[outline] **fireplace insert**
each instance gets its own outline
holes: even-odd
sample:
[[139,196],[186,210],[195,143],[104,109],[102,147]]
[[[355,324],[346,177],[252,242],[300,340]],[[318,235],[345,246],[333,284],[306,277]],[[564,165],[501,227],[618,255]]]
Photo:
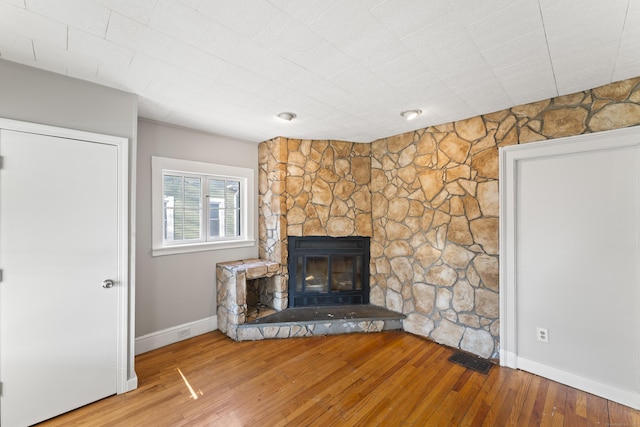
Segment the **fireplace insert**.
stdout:
[[369,237],[328,237],[308,236],[306,237],[288,237],[289,307],[361,304],[369,304]]

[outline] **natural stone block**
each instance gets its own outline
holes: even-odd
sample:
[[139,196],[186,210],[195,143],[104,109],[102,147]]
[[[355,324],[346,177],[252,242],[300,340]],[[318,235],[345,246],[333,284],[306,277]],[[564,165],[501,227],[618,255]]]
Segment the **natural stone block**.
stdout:
[[444,188],[443,174],[443,170],[427,170],[420,173],[419,178],[422,189],[427,200],[431,201]]
[[415,253],[415,259],[423,268],[427,268],[433,265],[440,257],[441,251],[433,247],[428,244],[425,244],[417,249]]
[[355,226],[354,221],[348,218],[344,217],[339,217],[335,218],[329,218],[327,225],[327,234],[331,236],[338,237],[350,236],[354,234]]
[[473,328],[478,328],[482,325],[480,325],[480,321],[478,316],[473,314],[464,314],[464,313],[458,315],[458,321],[463,324],[467,326],[469,326]]
[[589,123],[589,126],[592,131],[602,131],[631,126],[640,124],[640,105],[629,103],[621,103],[608,105],[601,110],[594,114]]
[[521,128],[518,142],[522,144],[544,140],[546,139],[546,137],[535,131],[526,126]]
[[413,143],[414,138],[415,134],[414,132],[409,132],[387,138],[387,143],[388,151],[394,153],[398,153],[408,146]]
[[499,317],[499,298],[498,293],[487,289],[482,288],[478,288],[475,290],[476,308],[476,313],[481,316],[492,319],[495,319]]
[[466,328],[464,335],[460,344],[460,348],[465,351],[472,353],[485,358],[489,358],[493,354],[494,348],[494,343],[493,338],[489,332],[479,329]]
[[387,216],[390,220],[394,221],[401,222],[405,219],[409,211],[410,204],[408,199],[404,198],[395,198],[389,202]]
[[499,216],[499,185],[497,180],[483,182],[478,184],[477,191],[477,199],[479,203],[483,216]]
[[356,226],[356,234],[360,236],[368,237],[372,236],[373,232],[372,227],[372,219],[371,214],[367,213],[356,214],[355,224]]
[[312,202],[318,204],[326,206],[330,206],[333,199],[333,195],[330,187],[328,183],[320,179],[316,179],[312,185],[311,191],[312,193]]
[[371,161],[369,157],[355,157],[351,159],[352,165],[352,173],[355,183],[359,185],[369,184],[371,180]]
[[444,286],[449,287],[454,285],[458,278],[456,271],[452,268],[448,266],[444,265],[439,265],[435,266],[432,266],[427,272],[425,279],[427,283],[438,286]]
[[402,313],[403,311],[403,300],[402,296],[398,293],[388,288],[386,294],[386,299],[387,309],[397,312]]
[[495,291],[499,291],[499,263],[497,257],[481,254],[476,257],[473,262],[474,267],[485,287]]
[[446,310],[450,308],[450,303],[453,295],[451,291],[445,288],[438,288],[436,298],[436,308],[439,310]]
[[457,312],[462,312],[469,311],[473,310],[474,306],[474,291],[473,287],[463,280],[459,280],[453,287],[453,294],[452,305],[453,309]]
[[389,221],[385,229],[387,239],[391,241],[401,239],[405,240],[411,238],[412,234],[411,230],[405,225],[394,221]]
[[463,245],[469,245],[474,243],[474,240],[470,231],[469,227],[469,223],[466,217],[462,216],[455,216],[457,217],[452,217],[448,229],[447,238],[449,241]]
[[629,95],[631,91],[638,83],[640,79],[636,78],[617,82],[609,84],[592,89],[592,93],[595,97],[600,98],[613,99],[611,100],[621,101],[625,100]]
[[534,118],[543,111],[551,104],[551,100],[543,100],[538,102],[517,106],[512,108],[511,111],[516,115],[520,117],[525,117]]
[[471,164],[472,168],[478,172],[479,176],[492,179],[498,179],[499,175],[498,169],[499,157],[497,148],[490,148],[479,153],[472,158]]
[[403,329],[407,332],[426,337],[433,331],[434,327],[434,322],[427,317],[416,313],[410,313],[403,321]]
[[413,254],[413,251],[410,245],[406,241],[402,240],[395,240],[397,241],[392,241],[390,245],[385,249],[384,254],[388,259],[394,258],[400,256],[409,256]]
[[485,136],[487,134],[487,130],[481,116],[477,116],[464,120],[458,121],[454,123],[454,127],[457,134],[462,138],[468,141],[474,141]]
[[451,133],[442,141],[441,141],[439,146],[441,151],[450,159],[460,164],[465,162],[469,153],[471,147],[471,143],[459,137],[455,134]]
[[476,243],[481,245],[488,254],[498,254],[499,240],[498,232],[499,222],[498,218],[480,218],[470,222],[471,233],[473,234],[473,241]]
[[469,263],[473,258],[475,254],[461,246],[452,243],[448,243],[442,255],[442,260],[448,265],[454,268],[466,268]]
[[431,336],[436,342],[452,347],[458,348],[464,332],[464,327],[455,324],[448,320],[443,319],[438,326],[432,333]]
[[445,173],[446,174],[445,181],[450,182],[461,178],[466,179],[470,179],[471,175],[471,168],[467,165],[458,165],[453,167],[446,170]]
[[412,266],[410,262],[407,258],[403,257],[398,257],[390,260],[391,269],[401,282],[408,283],[412,280],[413,276],[413,270]]
[[542,114],[543,126],[542,133],[546,136],[554,138],[582,134],[586,129],[586,121],[588,114],[588,110],[583,107],[576,107],[572,108],[564,108],[546,111]]

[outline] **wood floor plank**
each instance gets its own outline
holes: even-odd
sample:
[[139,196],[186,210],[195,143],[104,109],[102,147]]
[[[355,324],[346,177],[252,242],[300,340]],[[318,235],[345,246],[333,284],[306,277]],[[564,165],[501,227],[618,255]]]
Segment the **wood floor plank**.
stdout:
[[640,425],[640,412],[624,406],[526,372],[494,366],[488,374],[481,374],[447,361],[453,350],[420,337],[399,331],[381,333],[287,339],[236,343],[217,331],[174,344],[136,357],[136,368],[140,387],[132,392],[107,398],[45,422],[41,426],[128,426],[154,427],[197,426],[386,426],[553,426],[578,427],[583,425],[620,426]]

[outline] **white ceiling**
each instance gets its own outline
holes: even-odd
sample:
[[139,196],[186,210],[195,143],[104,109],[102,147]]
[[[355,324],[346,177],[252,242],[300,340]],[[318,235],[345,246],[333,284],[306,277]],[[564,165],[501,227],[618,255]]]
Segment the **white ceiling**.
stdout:
[[[313,139],[336,139],[365,142],[431,125],[441,124],[586,89],[640,75],[640,0],[192,0],[0,0],[0,58],[129,91],[139,95],[139,114],[147,118],[258,142],[277,136]],[[424,114],[409,123],[398,115],[406,109],[422,109]],[[289,123],[276,119],[277,112],[292,111],[299,117]]]

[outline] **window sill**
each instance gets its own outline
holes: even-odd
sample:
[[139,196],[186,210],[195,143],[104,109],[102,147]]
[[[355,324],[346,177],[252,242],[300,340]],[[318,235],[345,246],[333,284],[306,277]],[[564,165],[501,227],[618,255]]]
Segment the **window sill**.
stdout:
[[159,256],[179,254],[217,250],[221,250],[239,248],[254,246],[256,242],[255,239],[249,239],[247,240],[240,240],[216,242],[211,242],[190,244],[170,246],[160,247],[152,249],[152,256]]

